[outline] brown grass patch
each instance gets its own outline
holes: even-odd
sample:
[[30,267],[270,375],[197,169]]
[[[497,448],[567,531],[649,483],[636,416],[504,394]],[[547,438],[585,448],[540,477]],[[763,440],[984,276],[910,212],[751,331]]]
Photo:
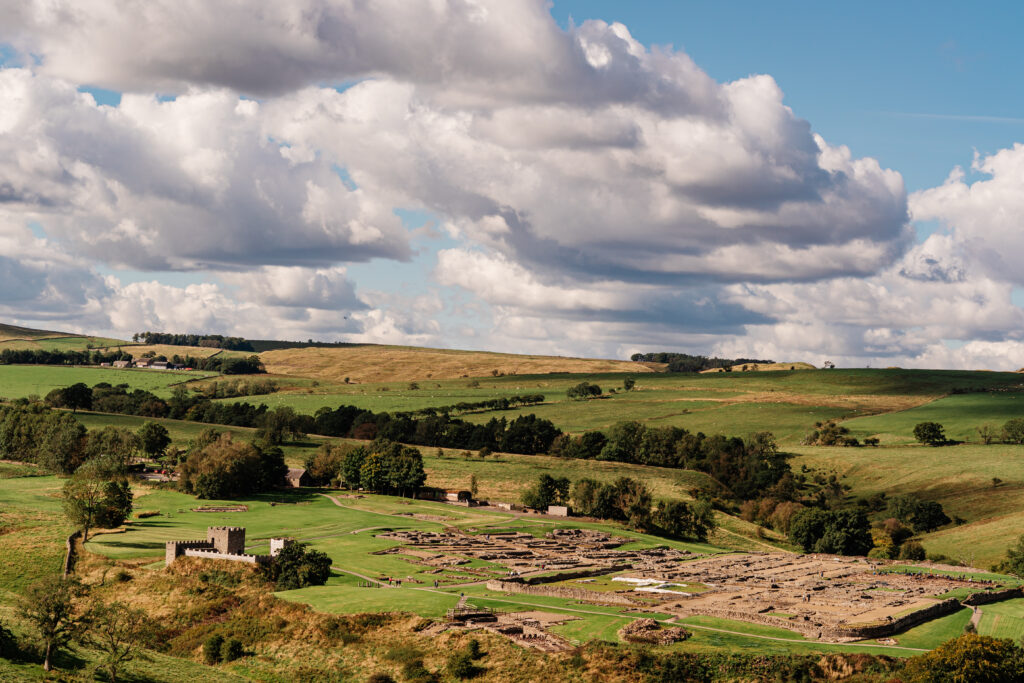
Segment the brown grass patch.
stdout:
[[369,345],[349,348],[315,348],[275,350],[259,354],[269,373],[308,377],[340,382],[346,378],[359,383],[380,382],[491,376],[496,372],[503,375],[562,373],[606,373],[619,372],[642,373],[655,371],[650,365],[625,361],[511,354],[409,347]]
[[851,394],[831,395],[801,394],[775,391],[777,392],[752,392],[742,395],[723,399],[703,398],[690,400],[715,401],[725,404],[736,403],[781,403],[836,408],[858,412],[862,415],[868,415],[894,412],[911,409],[938,399],[942,395],[879,395],[873,394],[863,395]]

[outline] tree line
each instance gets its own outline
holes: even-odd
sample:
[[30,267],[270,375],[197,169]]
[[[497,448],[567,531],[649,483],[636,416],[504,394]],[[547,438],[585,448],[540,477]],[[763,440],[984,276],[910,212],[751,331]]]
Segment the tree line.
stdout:
[[[4,349],[0,354],[0,364],[73,365],[97,365],[123,360],[131,361],[135,359],[130,353],[120,350],[106,352],[97,350],[91,351],[50,351],[39,349],[28,349],[24,350]],[[246,357],[223,357],[216,355],[204,358],[187,355],[183,356],[175,355],[172,359],[173,363],[198,370],[217,372],[228,375],[261,374],[266,372],[257,354]]]
[[238,337],[227,337],[217,334],[178,334],[151,332],[147,331],[134,334],[132,338],[134,342],[139,342],[149,345],[163,345],[219,348],[227,350],[248,351],[256,351],[248,340]]
[[440,414],[466,413],[479,411],[483,412],[490,411],[505,410],[535,405],[545,402],[545,396],[541,394],[534,394],[520,396],[502,397],[475,402],[461,402],[447,406],[433,407],[428,407],[404,413],[411,416],[434,416]]
[[119,350],[107,352],[96,350],[78,350],[54,351],[39,349],[4,349],[0,354],[0,364],[72,365],[98,365],[102,363],[112,363],[119,360],[132,360],[132,354]]
[[634,353],[629,360],[636,362],[653,362],[667,364],[668,372],[682,372],[695,373],[712,369],[729,368],[735,365],[748,364],[769,364],[775,362],[771,360],[762,360],[742,358],[732,359],[727,359],[715,357],[711,358],[701,355],[692,355],[683,353],[667,352],[657,352],[653,353]]
[[636,420],[614,424],[607,432],[589,431],[577,436],[563,434],[553,441],[551,453],[561,457],[613,461],[644,465],[695,470],[707,473],[733,498],[743,500],[761,493],[780,482],[790,470],[786,455],[778,451],[774,436],[766,432],[754,434],[745,441],[741,438],[690,432],[680,427],[647,427]]
[[575,515],[624,522],[635,531],[684,540],[705,541],[716,526],[710,501],[700,500],[690,504],[683,501],[660,501],[654,507],[651,492],[641,480],[621,476],[609,484],[585,477],[572,484],[568,478],[557,478],[542,473],[536,483],[521,494],[521,502],[527,507],[543,511],[552,505],[570,505]]

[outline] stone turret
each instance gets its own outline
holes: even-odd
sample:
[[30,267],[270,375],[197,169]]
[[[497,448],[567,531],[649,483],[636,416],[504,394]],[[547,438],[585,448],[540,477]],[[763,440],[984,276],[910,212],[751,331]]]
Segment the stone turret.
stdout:
[[217,527],[209,527],[207,535],[208,540],[217,552],[228,555],[239,555],[244,554],[245,538],[245,528],[241,527],[232,527],[221,526]]
[[275,557],[287,546],[293,543],[295,539],[289,538],[270,538],[270,556]]

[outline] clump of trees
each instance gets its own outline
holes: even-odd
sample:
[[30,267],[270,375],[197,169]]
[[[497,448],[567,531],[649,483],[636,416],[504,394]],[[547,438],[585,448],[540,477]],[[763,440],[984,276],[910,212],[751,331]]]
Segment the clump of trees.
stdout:
[[133,496],[127,480],[127,472],[123,464],[112,456],[92,459],[80,467],[65,483],[62,490],[62,505],[67,518],[83,531],[83,543],[88,540],[89,530],[95,528],[113,528],[119,526],[130,516],[133,506]]
[[597,397],[602,395],[602,390],[600,386],[585,381],[569,388],[566,392],[567,397],[572,400],[583,400]]
[[147,331],[132,335],[133,341],[149,345],[163,345],[203,347],[242,351],[256,351],[248,340],[238,337],[227,337],[217,334],[175,334],[151,332]]
[[909,659],[899,678],[909,683],[930,683],[938,681],[955,681],[959,683],[1013,683],[1024,679],[1024,650],[1012,640],[972,634],[967,634],[946,642],[928,653]]
[[941,504],[936,501],[926,501],[912,495],[906,495],[889,498],[887,508],[890,515],[901,523],[909,524],[915,533],[925,533],[933,531],[951,522],[950,518],[946,515]]
[[261,571],[268,580],[273,582],[276,590],[292,590],[315,585],[324,585],[330,576],[332,559],[323,552],[310,549],[306,543],[293,542],[286,545],[276,557],[275,561],[262,566]]
[[1024,534],[1017,541],[1015,545],[1007,549],[1005,559],[992,567],[992,570],[997,572],[1011,575],[1024,580]]
[[111,363],[118,360],[132,360],[132,354],[121,351],[104,352],[97,350],[87,350],[79,351],[73,350],[61,351],[57,350],[27,349],[20,350],[10,349],[4,349],[0,354],[0,364],[70,365],[98,365],[102,363]]
[[525,490],[521,495],[521,501],[524,506],[542,511],[546,510],[549,505],[567,505],[569,501],[569,490],[571,483],[568,478],[555,478],[547,474],[542,474],[535,485]]
[[806,552],[851,555],[866,555],[873,546],[870,524],[865,511],[855,509],[827,510],[813,508],[806,508],[795,513],[789,523],[789,537]]
[[52,472],[63,474],[70,474],[85,461],[88,442],[86,428],[70,414],[60,411],[53,411],[40,404],[0,406],[0,458],[25,462],[35,463]]
[[219,499],[232,498],[273,489],[283,483],[287,470],[282,451],[277,447],[260,444],[235,441],[230,433],[220,434],[213,430],[208,430],[202,434],[192,450],[185,454],[178,470],[180,476],[179,483],[181,490],[205,499]]
[[193,391],[208,399],[217,399],[272,394],[279,390],[278,382],[268,379],[234,379],[232,380],[222,380],[201,384],[193,387]]
[[742,358],[733,359],[711,358],[700,355],[691,355],[683,353],[663,352],[656,353],[635,353],[629,359],[635,362],[647,362],[666,363],[668,372],[686,372],[695,373],[707,370],[724,368],[728,369],[735,365],[746,364],[772,364],[773,360],[761,360]]
[[419,492],[426,480],[421,451],[416,448],[385,440],[379,440],[367,447],[359,447],[349,450],[342,455],[331,452],[325,453],[324,460],[329,460],[332,466],[340,461],[340,469],[322,473],[322,476],[329,476],[331,480],[341,479],[349,489],[359,489],[393,495],[414,495]]
[[748,440],[720,435],[707,436],[676,427],[648,427],[636,421],[616,423],[607,433],[587,432],[577,437],[566,435],[559,437],[552,446],[552,453],[560,456],[614,461],[655,466],[697,470],[709,474],[735,498],[742,500],[761,496],[790,472],[787,456],[779,451],[773,435],[767,432],[754,434]]
[[542,473],[534,485],[521,494],[521,502],[528,507],[544,511],[549,505],[571,505],[575,515],[621,521],[635,530],[678,539],[704,541],[716,526],[711,505],[705,500],[691,504],[681,501],[660,501],[654,507],[651,493],[643,482],[629,477],[621,477],[608,484],[586,477],[573,483],[567,478],[557,478]]

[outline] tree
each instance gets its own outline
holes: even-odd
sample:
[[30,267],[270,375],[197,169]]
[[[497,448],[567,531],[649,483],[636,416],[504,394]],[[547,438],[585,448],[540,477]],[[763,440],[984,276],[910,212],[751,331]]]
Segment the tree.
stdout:
[[77,383],[70,386],[52,390],[45,398],[46,403],[54,407],[63,408],[71,408],[74,413],[79,409],[89,410],[92,406],[93,396],[93,390],[84,383]]
[[903,560],[922,561],[926,559],[926,554],[925,550],[921,544],[915,541],[905,542],[900,548],[899,553],[899,559]]
[[308,544],[293,542],[286,545],[269,565],[265,565],[263,570],[268,578],[274,582],[277,590],[291,590],[316,585],[324,585],[330,576],[332,559],[322,552],[308,549]]
[[597,385],[584,381],[568,389],[566,393],[567,397],[574,400],[582,400],[602,395],[602,389]]
[[478,482],[475,474],[471,474],[470,478],[469,487],[470,492],[475,499],[478,492]]
[[521,501],[525,506],[538,510],[545,510],[548,506],[568,501],[570,482],[567,478],[554,478],[546,474],[542,474],[535,485],[525,491],[521,496]]
[[117,680],[118,672],[123,664],[133,659],[149,640],[153,632],[153,624],[144,610],[133,608],[122,602],[117,601],[109,604],[96,603],[88,614],[89,630],[86,636],[86,642],[100,651],[103,656],[102,661],[108,672],[112,682]]
[[1011,443],[1020,444],[1024,443],[1024,418],[1014,418],[1007,421],[1002,428],[1002,438],[1004,442]]
[[983,444],[990,444],[998,437],[998,432],[995,426],[990,423],[986,423],[977,427],[977,432]]
[[88,435],[86,450],[86,456],[89,460],[107,456],[112,457],[126,466],[130,464],[134,456],[141,447],[141,440],[135,433],[123,428],[108,426],[98,431],[91,431]]
[[931,446],[938,446],[946,443],[946,439],[942,425],[935,422],[924,422],[916,424],[913,431],[915,439],[920,443]]
[[38,634],[45,651],[43,668],[46,672],[52,670],[52,659],[54,654],[81,634],[85,627],[85,620],[75,601],[84,594],[84,589],[78,580],[52,576],[29,586],[19,603],[18,612],[19,617],[28,622]]
[[138,435],[141,445],[141,449],[151,458],[156,458],[163,454],[171,442],[168,431],[163,425],[148,421],[139,428]]
[[1024,534],[1018,538],[1016,545],[1007,549],[1006,554],[1006,559],[993,568],[997,571],[1015,576],[1019,578],[1024,578]]
[[716,525],[710,504],[704,501],[695,502],[692,506],[682,501],[659,502],[652,517],[653,524],[657,526],[663,535],[673,538],[688,540],[706,541],[709,533]]
[[851,555],[865,555],[871,550],[873,543],[869,523],[865,512],[861,510],[848,510],[828,511],[815,508],[808,508],[794,513],[790,521],[789,535],[792,540],[801,546],[804,552],[809,552]]
[[342,476],[345,482],[345,486],[349,489],[353,490],[358,488],[361,484],[360,479],[361,469],[368,453],[365,447],[360,446],[349,452],[345,455],[341,470]]
[[88,540],[88,533],[91,528],[111,528],[120,525],[131,514],[133,497],[127,481],[115,481],[108,478],[109,472],[103,469],[103,461],[99,460],[82,467],[70,480],[66,481],[62,491],[62,504],[67,518],[83,530],[83,543]]
[[636,383],[635,379],[631,378],[625,378],[623,381],[623,390],[628,392],[633,390]]
[[1013,683],[1024,680],[1024,651],[1011,640],[973,634],[967,634],[953,640],[949,640],[930,652],[908,660],[901,677],[909,683],[936,683],[948,681],[958,683]]

